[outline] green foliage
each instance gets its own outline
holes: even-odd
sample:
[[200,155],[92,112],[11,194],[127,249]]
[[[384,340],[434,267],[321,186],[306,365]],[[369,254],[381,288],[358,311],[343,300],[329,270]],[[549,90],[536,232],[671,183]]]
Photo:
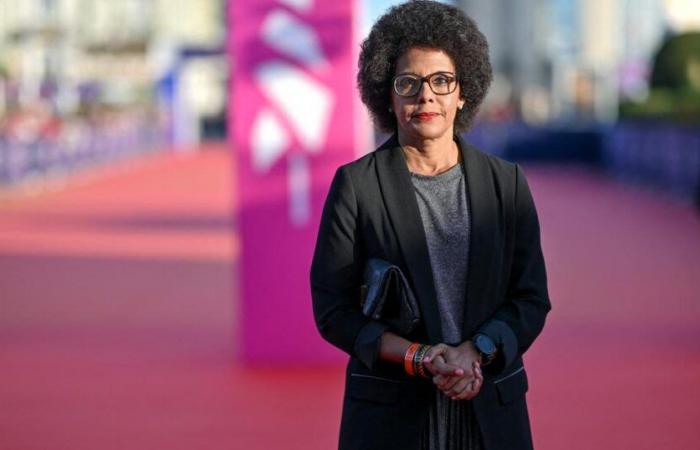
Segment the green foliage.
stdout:
[[662,46],[655,57],[651,81],[651,88],[690,89],[700,91],[700,32],[689,32],[671,37]]
[[624,118],[647,119],[662,119],[676,122],[693,123],[700,123],[700,32],[690,32],[671,37],[662,46],[655,57],[651,80],[651,86],[648,98],[642,102],[623,102],[620,106],[620,116]]
[[679,89],[657,88],[650,91],[648,98],[643,102],[623,102],[620,106],[620,116],[624,118],[647,119],[661,119],[674,122],[689,123],[700,123],[700,91],[696,91],[691,89]]

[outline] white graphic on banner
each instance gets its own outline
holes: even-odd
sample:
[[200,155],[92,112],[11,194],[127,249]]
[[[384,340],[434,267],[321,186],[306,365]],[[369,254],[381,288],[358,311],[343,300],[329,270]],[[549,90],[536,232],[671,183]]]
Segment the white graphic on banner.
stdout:
[[309,193],[311,185],[311,180],[310,171],[308,165],[308,160],[304,154],[290,154],[288,160],[288,189],[290,201],[290,220],[293,225],[302,226],[310,221],[311,215],[311,207],[309,199]]
[[313,0],[280,0],[280,3],[284,4],[301,12],[306,12],[310,11],[313,6]]
[[284,10],[273,12],[266,17],[262,27],[262,35],[266,44],[289,57],[298,61],[308,68],[312,68],[321,71],[328,67],[328,63],[324,56],[317,36],[313,30]]
[[[311,215],[310,196],[311,178],[308,155],[321,152],[326,141],[334,100],[333,92],[311,75],[328,67],[328,61],[322,50],[319,37],[315,30],[284,10],[278,9],[267,14],[260,31],[262,40],[272,48],[299,63],[301,67],[279,60],[268,60],[261,64],[254,73],[256,84],[276,109],[265,108],[256,116],[251,133],[252,165],[257,172],[266,173],[285,155],[287,163],[288,197],[290,222],[297,227],[308,225]],[[301,0],[280,2],[300,11],[308,11],[314,5],[312,1]],[[292,152],[290,133],[294,135],[301,146],[302,152]],[[282,114],[282,121],[278,114]]]
[[327,88],[313,79],[303,71],[285,63],[277,62],[267,63],[260,67],[256,75],[256,79],[262,90],[266,95],[285,115],[302,144],[309,151],[315,153],[319,152],[325,140],[331,110],[333,95]]
[[282,125],[274,115],[272,111],[268,109],[264,109],[259,112],[253,127],[251,135],[251,146],[254,150],[252,154],[252,162],[255,169],[261,172],[267,172],[275,163],[289,145],[289,141],[288,134]]

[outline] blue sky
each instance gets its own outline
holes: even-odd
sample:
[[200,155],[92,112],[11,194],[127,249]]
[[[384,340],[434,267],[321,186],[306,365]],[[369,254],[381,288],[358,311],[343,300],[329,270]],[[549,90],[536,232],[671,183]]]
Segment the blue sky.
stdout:
[[[405,2],[400,0],[362,0],[363,20],[363,28],[365,31],[363,35],[367,34],[372,24],[390,7]],[[444,3],[454,3],[451,1],[441,1]]]

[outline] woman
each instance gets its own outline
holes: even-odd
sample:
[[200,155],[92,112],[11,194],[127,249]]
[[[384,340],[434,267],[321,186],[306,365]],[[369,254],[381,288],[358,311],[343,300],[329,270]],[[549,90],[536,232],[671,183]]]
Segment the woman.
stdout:
[[[467,129],[492,80],[486,41],[473,22],[456,8],[431,1],[413,1],[390,9],[373,27],[360,52],[358,83],[362,98],[378,126],[394,135],[376,151],[338,169],[331,186],[322,216],[311,272],[313,304],[317,327],[324,338],[349,354],[340,438],[340,449],[530,449],[532,445],[525,395],[528,386],[522,356],[540,332],[550,308],[536,212],[524,175],[519,167],[476,150],[454,133]],[[359,305],[364,266],[369,258],[381,258],[398,266],[407,278],[420,305],[421,325],[409,335],[400,336],[385,323],[364,316]]]

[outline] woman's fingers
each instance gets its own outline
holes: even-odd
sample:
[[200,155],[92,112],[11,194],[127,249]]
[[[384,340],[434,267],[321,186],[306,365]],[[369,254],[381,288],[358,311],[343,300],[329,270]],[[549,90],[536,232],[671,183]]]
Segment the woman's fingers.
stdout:
[[483,380],[479,367],[474,369],[467,371],[462,376],[448,376],[440,375],[433,378],[433,382],[437,387],[448,395],[453,396],[459,394],[471,384],[474,380],[479,379]]
[[481,370],[480,363],[477,361],[476,360],[473,364],[473,368],[474,372],[476,378],[479,378],[483,383],[483,374]]
[[474,387],[476,381],[474,381],[469,383],[463,391],[456,395],[450,398],[454,400],[470,400],[474,398],[478,392],[477,388]]
[[[437,344],[430,347],[424,356],[424,362],[432,362],[434,358],[443,355],[446,351],[448,347],[444,344]],[[444,362],[444,356],[443,359]]]
[[483,384],[483,377],[478,377],[474,380],[473,384],[472,389],[474,392],[474,396],[479,393],[481,388]]
[[[464,377],[451,376],[449,377],[445,377],[438,383],[435,385],[441,390],[447,394],[454,389],[455,390],[465,382],[470,381]],[[461,389],[458,390],[461,391]]]
[[454,382],[449,385],[449,382],[442,390],[446,395],[453,399],[457,399],[464,391],[469,389],[469,387],[473,382],[465,378],[453,378]]
[[460,376],[464,374],[464,370],[458,366],[451,364],[447,363],[442,355],[440,354],[434,356],[430,361],[426,355],[423,361],[424,366],[432,375],[439,376]]
[[463,389],[450,397],[454,400],[470,400],[476,396],[480,387],[477,380],[475,379],[463,386]]
[[430,349],[424,359],[424,366],[434,375],[433,382],[439,389],[452,399],[459,400],[469,400],[475,397],[479,393],[484,381],[480,363],[478,361],[474,361],[471,366],[471,370],[465,370],[457,366],[446,362],[445,355],[449,349],[446,345],[438,344]]
[[483,384],[483,375],[481,371],[479,363],[475,362],[473,366],[475,376],[473,380],[466,386],[464,390],[456,395],[453,399],[458,400],[470,400],[477,396]]

